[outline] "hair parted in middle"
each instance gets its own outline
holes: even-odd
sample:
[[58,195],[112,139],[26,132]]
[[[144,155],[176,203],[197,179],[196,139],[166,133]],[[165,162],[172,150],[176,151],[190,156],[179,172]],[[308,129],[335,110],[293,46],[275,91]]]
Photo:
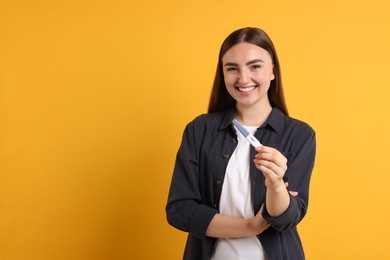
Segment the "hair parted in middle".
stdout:
[[280,109],[284,114],[288,115],[288,112],[283,92],[281,76],[280,66],[275,47],[267,34],[259,28],[247,27],[245,28],[239,29],[231,33],[224,41],[220,49],[216,73],[209,102],[208,113],[219,112],[230,108],[235,105],[235,100],[231,97],[226,88],[224,81],[222,58],[226,52],[236,44],[244,42],[253,44],[267,51],[271,57],[273,64],[273,70],[275,77],[275,79],[271,81],[270,87],[268,91],[268,96],[271,106]]

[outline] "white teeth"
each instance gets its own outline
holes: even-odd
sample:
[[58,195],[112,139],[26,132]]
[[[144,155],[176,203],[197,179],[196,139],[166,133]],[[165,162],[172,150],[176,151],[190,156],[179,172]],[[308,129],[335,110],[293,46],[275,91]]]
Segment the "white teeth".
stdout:
[[241,87],[237,88],[240,90],[238,91],[245,92],[249,92],[255,89],[256,87],[257,86],[254,86],[250,87]]

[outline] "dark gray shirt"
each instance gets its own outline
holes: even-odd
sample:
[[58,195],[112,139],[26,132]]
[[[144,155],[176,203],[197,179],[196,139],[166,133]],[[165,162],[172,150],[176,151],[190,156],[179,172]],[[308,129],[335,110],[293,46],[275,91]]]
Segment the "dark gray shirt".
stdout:
[[[206,236],[206,231],[210,222],[219,209],[219,205],[226,168],[230,157],[237,145],[237,135],[232,124],[234,109],[221,112],[201,115],[188,124],[184,132],[181,145],[178,151],[166,208],[167,220],[172,226],[189,233],[183,259],[196,260],[211,258],[216,239]],[[257,129],[255,136],[263,145],[273,147],[280,151],[288,160],[286,173],[283,179],[289,183],[288,189],[299,193],[297,197],[290,196],[290,204],[285,212],[277,217],[270,217],[265,206],[263,212],[263,217],[271,226],[258,236],[267,255],[269,260],[304,259],[304,253],[296,226],[303,218],[307,211],[310,178],[314,164],[316,145],[314,130],[304,122],[286,116],[278,108],[273,108],[269,117],[263,125]],[[255,215],[265,201],[266,191],[264,175],[250,162],[251,194]],[[253,160],[256,152],[251,146],[250,156]]]

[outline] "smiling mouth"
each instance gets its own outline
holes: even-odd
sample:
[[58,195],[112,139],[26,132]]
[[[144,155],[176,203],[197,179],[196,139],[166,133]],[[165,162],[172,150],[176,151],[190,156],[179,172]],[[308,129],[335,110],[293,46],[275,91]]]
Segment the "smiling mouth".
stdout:
[[256,86],[246,87],[237,87],[237,89],[241,92],[248,92],[252,91],[257,88],[257,84]]

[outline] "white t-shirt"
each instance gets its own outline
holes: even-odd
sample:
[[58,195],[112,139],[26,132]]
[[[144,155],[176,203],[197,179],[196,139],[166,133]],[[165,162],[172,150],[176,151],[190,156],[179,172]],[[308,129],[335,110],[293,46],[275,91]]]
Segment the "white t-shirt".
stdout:
[[[224,215],[240,217],[247,219],[254,218],[254,212],[252,203],[249,170],[251,160],[250,155],[250,144],[242,134],[236,129],[238,142],[237,146],[228,163],[221,195],[220,204],[220,214]],[[263,260],[267,259],[261,243],[255,235],[251,237],[229,239],[217,239],[215,250],[211,260]],[[253,135],[258,127],[254,126],[245,126]]]

